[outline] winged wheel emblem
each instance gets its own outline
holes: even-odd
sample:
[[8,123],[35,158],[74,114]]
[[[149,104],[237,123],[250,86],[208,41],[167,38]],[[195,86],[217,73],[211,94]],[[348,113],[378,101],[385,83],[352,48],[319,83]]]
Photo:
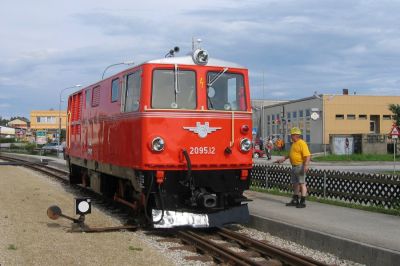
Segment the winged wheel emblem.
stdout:
[[200,138],[204,138],[207,137],[208,134],[216,131],[223,128],[219,127],[211,127],[209,126],[209,122],[205,122],[203,126],[201,123],[202,122],[196,122],[196,126],[194,127],[182,127],[186,130],[188,130],[195,133],[196,135],[197,133]]

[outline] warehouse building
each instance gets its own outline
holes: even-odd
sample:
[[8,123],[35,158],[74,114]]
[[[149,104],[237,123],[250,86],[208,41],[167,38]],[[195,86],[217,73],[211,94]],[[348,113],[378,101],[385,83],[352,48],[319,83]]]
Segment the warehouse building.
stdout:
[[388,108],[389,104],[400,104],[400,96],[375,96],[349,95],[347,90],[343,90],[343,95],[333,95],[323,94],[296,100],[289,101],[263,107],[260,122],[260,136],[264,138],[268,136],[276,137],[279,136],[284,139],[286,143],[290,143],[290,128],[295,126],[300,128],[303,133],[303,138],[309,145],[313,152],[332,150],[334,143],[332,138],[342,136],[344,140],[349,136],[357,135],[370,137],[368,139],[376,139],[382,142],[386,142],[385,138],[390,131],[393,123],[393,115]]

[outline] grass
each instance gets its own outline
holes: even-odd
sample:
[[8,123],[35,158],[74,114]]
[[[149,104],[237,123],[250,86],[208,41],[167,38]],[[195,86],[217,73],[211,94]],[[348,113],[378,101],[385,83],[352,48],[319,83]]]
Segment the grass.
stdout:
[[[307,200],[310,201],[322,203],[332,205],[362,210],[373,212],[382,213],[391,215],[400,216],[400,201],[396,208],[391,209],[387,209],[383,206],[366,206],[358,204],[350,203],[345,202],[331,199],[325,199],[313,196],[307,196]],[[264,193],[281,196],[291,197],[293,193],[286,192],[275,188],[269,189],[263,189],[251,187],[251,190]]]
[[142,248],[138,248],[131,246],[129,246],[129,250],[136,251],[143,251],[143,249]]
[[17,250],[17,249],[16,245],[12,244],[9,244],[8,246],[8,250]]
[[379,173],[383,174],[394,175],[392,174],[396,175],[400,175],[400,171],[398,170],[394,171],[393,170],[389,171],[383,171]]
[[[328,162],[336,161],[393,161],[393,154],[359,154],[341,155],[337,155],[329,154],[331,155],[313,157],[312,160],[318,162],[330,161]],[[396,160],[400,160],[400,156],[396,156]]]

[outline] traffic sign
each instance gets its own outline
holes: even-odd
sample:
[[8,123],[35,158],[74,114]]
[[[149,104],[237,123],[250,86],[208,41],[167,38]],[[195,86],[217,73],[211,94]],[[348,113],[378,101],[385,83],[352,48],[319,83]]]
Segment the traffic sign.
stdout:
[[389,135],[391,135],[393,139],[397,139],[399,137],[400,133],[399,128],[396,126],[394,124]]

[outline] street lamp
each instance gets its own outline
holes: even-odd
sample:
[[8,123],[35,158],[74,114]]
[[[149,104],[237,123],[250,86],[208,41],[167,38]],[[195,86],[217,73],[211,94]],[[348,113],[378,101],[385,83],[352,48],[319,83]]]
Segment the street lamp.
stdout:
[[135,63],[132,61],[125,61],[127,62],[123,62],[112,64],[106,67],[104,71],[103,70],[102,79],[104,79],[105,72],[110,68],[114,66],[121,65],[132,65]]
[[65,90],[74,88],[78,88],[82,86],[78,84],[73,86],[67,87],[61,90],[59,94],[59,117],[58,115],[59,122],[58,135],[57,142],[58,146],[57,151],[57,157],[59,154],[59,150],[61,134],[61,110],[62,94]]

